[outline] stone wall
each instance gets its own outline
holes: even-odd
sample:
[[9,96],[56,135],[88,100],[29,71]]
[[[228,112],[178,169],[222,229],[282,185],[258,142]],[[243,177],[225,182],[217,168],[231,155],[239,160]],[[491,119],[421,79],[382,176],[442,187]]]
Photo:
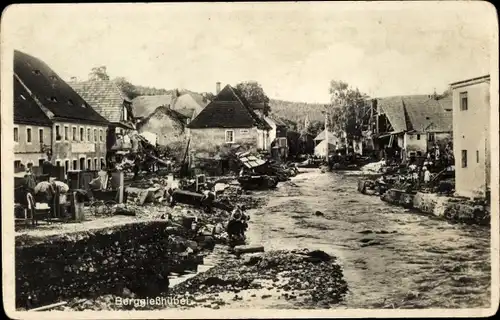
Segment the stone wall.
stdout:
[[407,193],[401,190],[391,189],[381,196],[382,200],[392,204],[415,209],[423,213],[431,214],[451,221],[482,225],[489,225],[490,221],[490,208],[486,205],[459,198],[447,197],[432,193],[424,193],[418,192],[415,194]]
[[490,213],[487,207],[481,204],[477,204],[467,200],[443,196],[431,193],[420,193],[420,192],[415,195],[413,204],[414,208],[422,212],[432,214],[436,216],[444,218],[451,221],[457,221],[482,225],[488,225],[490,220]]
[[35,307],[73,298],[93,297],[104,294],[122,292],[125,287],[140,296],[146,294],[153,296],[168,289],[168,276],[170,272],[179,272],[186,269],[194,269],[201,262],[197,255],[186,253],[187,243],[183,236],[184,229],[169,227],[166,221],[154,221],[129,224],[89,231],[38,238],[23,236],[16,237],[16,304],[17,308]]

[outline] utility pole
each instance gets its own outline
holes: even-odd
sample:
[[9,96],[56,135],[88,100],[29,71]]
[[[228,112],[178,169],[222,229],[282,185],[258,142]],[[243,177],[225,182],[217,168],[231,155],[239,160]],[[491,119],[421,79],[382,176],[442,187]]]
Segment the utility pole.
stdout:
[[326,153],[327,164],[329,160],[329,142],[328,125],[328,109],[326,109],[325,112],[325,130],[324,128],[325,136],[325,141],[326,147],[325,145]]

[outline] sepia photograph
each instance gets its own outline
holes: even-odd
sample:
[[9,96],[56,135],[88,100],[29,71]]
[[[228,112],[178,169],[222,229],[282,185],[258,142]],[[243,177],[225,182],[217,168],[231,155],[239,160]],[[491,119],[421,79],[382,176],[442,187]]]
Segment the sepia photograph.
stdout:
[[499,179],[498,21],[495,6],[485,1],[364,1],[300,2],[256,2],[15,4],[3,9],[1,23],[2,255],[4,308],[11,319],[239,318],[493,316],[499,307]]

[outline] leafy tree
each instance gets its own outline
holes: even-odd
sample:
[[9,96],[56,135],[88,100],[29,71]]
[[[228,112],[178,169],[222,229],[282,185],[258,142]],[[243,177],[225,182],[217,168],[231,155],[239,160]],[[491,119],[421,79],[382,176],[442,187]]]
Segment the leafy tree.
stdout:
[[92,80],[109,80],[110,78],[108,74],[107,75],[107,70],[106,66],[98,66],[100,67],[95,67],[91,69],[91,71],[89,75],[89,79]]
[[118,77],[113,80],[118,87],[131,99],[133,99],[141,94],[138,93],[137,87],[128,81],[123,77]]
[[306,130],[307,133],[315,137],[324,129],[324,122],[315,120],[310,122],[308,127]]
[[264,115],[268,115],[270,111],[270,106],[269,104],[270,100],[259,83],[255,81],[249,81],[245,82],[239,83],[235,86],[250,103],[264,103],[264,109],[263,111]]
[[344,82],[332,80],[330,86],[331,104],[328,109],[329,115],[329,129],[340,135],[345,132],[347,142],[351,141],[362,136],[362,125],[366,117],[367,108],[366,95],[361,93],[358,89],[354,89]]
[[202,95],[207,102],[209,101],[213,101],[215,97],[215,95],[211,92],[204,92],[206,93],[202,93]]

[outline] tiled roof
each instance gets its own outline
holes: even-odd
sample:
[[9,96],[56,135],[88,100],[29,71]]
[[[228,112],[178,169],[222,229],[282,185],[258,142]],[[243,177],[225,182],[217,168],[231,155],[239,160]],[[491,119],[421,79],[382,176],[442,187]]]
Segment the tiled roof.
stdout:
[[397,96],[377,99],[381,111],[385,113],[395,132],[412,131],[410,130],[423,131],[451,131],[452,124],[451,113],[444,109],[451,109],[451,98],[447,96],[437,100],[429,95],[413,95],[409,96]]
[[247,128],[256,127],[268,130],[272,128],[263,120],[261,120],[253,110],[247,100],[234,88],[227,84],[219,93],[198,115],[188,126],[190,128]]
[[104,118],[96,111],[67,83],[61,78],[45,63],[39,59],[25,53],[15,50],[14,55],[14,72],[20,79],[20,80],[43,105],[45,107],[54,114],[54,119],[64,121],[103,124],[108,124],[108,121]]
[[14,108],[13,112],[14,116],[14,123],[23,124],[32,124],[46,126],[51,126],[51,121],[38,105],[29,93],[25,89],[19,81],[14,77]]
[[165,95],[138,96],[132,100],[132,105],[133,113],[135,117],[146,117],[155,111],[157,107],[164,106],[171,106],[173,96],[170,93]]
[[451,132],[453,124],[452,121],[452,111],[445,111],[445,109],[451,109],[451,98],[448,97],[437,100],[433,98],[429,98],[425,101],[421,102],[411,102],[403,101],[409,118],[410,126],[408,126],[408,130],[413,130],[421,132]]
[[100,80],[91,80],[80,82],[69,82],[69,83],[79,95],[83,98],[100,114],[110,122],[119,122],[122,118],[122,116],[124,101],[129,101],[128,97],[124,94],[112,80],[98,79]]

